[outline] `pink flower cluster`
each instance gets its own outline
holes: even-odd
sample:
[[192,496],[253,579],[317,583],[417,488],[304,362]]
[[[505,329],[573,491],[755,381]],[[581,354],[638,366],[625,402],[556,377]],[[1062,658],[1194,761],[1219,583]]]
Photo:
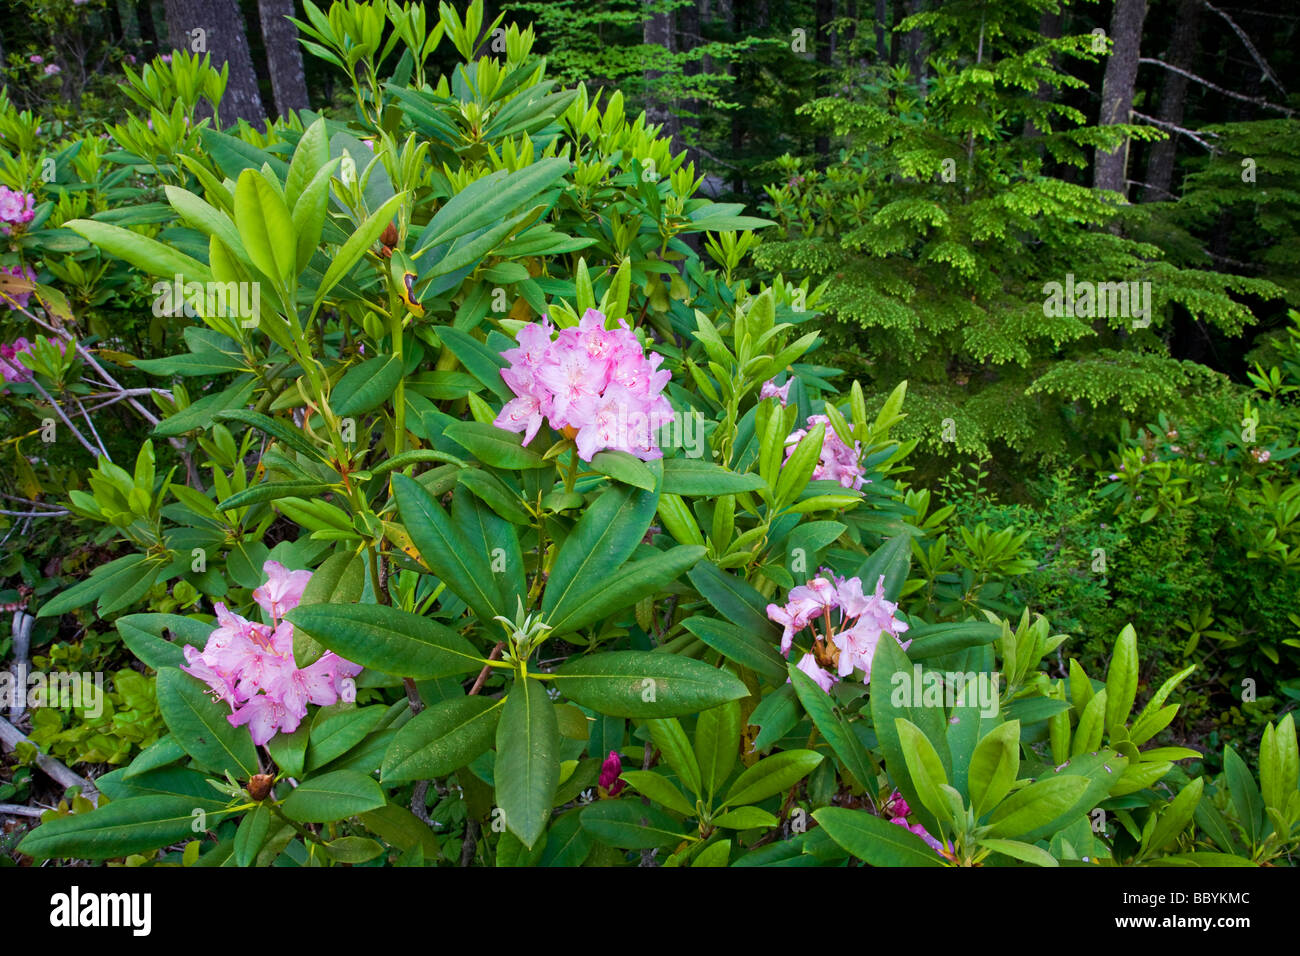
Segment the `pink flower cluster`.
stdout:
[[19,355],[30,351],[32,344],[24,338],[20,337],[11,344],[0,343],[0,376],[6,382],[25,382],[31,380],[33,373],[19,361]]
[[263,745],[279,732],[293,733],[307,712],[307,703],[323,705],[356,700],[354,678],[363,668],[328,651],[310,667],[298,668],[293,656],[293,626],[281,617],[298,605],[312,571],[289,571],[276,561],[267,561],[263,567],[269,580],[253,592],[254,600],[273,618],[273,626],[249,621],[229,611],[222,602],[215,605],[219,626],[211,633],[202,652],[187,644],[183,650],[187,665],[181,669],[207,683],[216,699],[226,701],[234,711],[227,718],[233,726],[248,725],[255,745]]
[[770,379],[762,384],[760,394],[760,400],[764,400],[770,398],[777,398],[781,406],[784,407],[788,405],[789,397],[789,392],[794,379],[788,379],[784,386],[777,386],[775,379]]
[[9,235],[13,225],[22,225],[32,221],[34,217],[34,209],[35,199],[34,195],[10,189],[6,186],[0,184],[0,234]]
[[944,856],[949,856],[952,850],[951,845],[946,846],[930,835],[923,825],[919,823],[909,826],[906,818],[912,810],[898,791],[894,791],[882,810],[882,814],[889,817],[889,823],[903,827],[920,838],[937,853]]
[[647,461],[663,457],[656,440],[658,428],[672,419],[673,408],[662,393],[672,373],[657,369],[663,357],[654,352],[648,357],[624,319],[616,329],[607,329],[604,314],[587,309],[578,326],[555,331],[547,319],[522,327],[516,337],[519,346],[501,353],[511,363],[501,376],[517,397],[506,404],[494,423],[502,429],[524,433],[524,445],[532,441],[545,419],[556,430],[575,440],[578,456],[586,462],[606,448],[625,451]]
[[812,650],[804,654],[796,666],[829,692],[834,683],[858,670],[863,671],[865,684],[870,681],[872,661],[880,639],[888,633],[904,650],[912,642],[899,640],[910,625],[894,617],[898,604],[885,600],[883,592],[884,576],[880,576],[873,594],[865,595],[859,577],[844,579],[831,575],[816,577],[790,591],[786,605],[768,604],[766,611],[770,619],[783,626],[780,653],[788,658],[795,636],[805,628],[810,628],[814,639]]
[[826,426],[819,462],[812,475],[812,480],[834,480],[843,487],[858,490],[865,484],[865,469],[860,465],[861,443],[856,441],[851,448],[842,441],[832,428],[828,417],[821,415],[812,415],[807,420],[808,429],[796,429],[786,440],[786,459],[787,463],[799,441],[803,439],[814,426],[821,423]]

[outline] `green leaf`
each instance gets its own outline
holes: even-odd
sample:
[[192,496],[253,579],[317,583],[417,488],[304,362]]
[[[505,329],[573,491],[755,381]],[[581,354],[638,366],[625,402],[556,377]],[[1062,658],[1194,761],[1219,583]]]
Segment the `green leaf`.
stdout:
[[379,407],[391,397],[403,376],[403,361],[396,355],[380,355],[367,360],[349,369],[331,392],[331,404],[335,413],[342,417],[363,415]]
[[661,810],[635,801],[625,800],[604,800],[582,809],[580,816],[582,827],[594,838],[610,846],[622,849],[647,849],[679,843],[684,839],[680,824]]
[[[60,817],[43,824],[28,834],[18,846],[19,851],[37,859],[65,858],[87,860],[115,859],[160,848],[193,837],[197,808],[193,797],[148,795],[124,798],[88,813]],[[211,829],[233,812],[227,810],[204,810],[207,828]]]
[[1020,757],[1019,748],[1020,726],[1018,721],[1009,721],[996,727],[982,738],[975,748],[971,758],[968,773],[968,783],[972,805],[977,819],[981,818],[1007,795],[1018,776]]
[[792,662],[788,667],[788,675],[801,704],[846,771],[864,788],[869,787],[875,778],[865,748],[844,719],[834,711],[832,698]]
[[1230,745],[1225,745],[1223,765],[1237,819],[1244,831],[1248,847],[1254,847],[1263,837],[1264,804],[1258,787],[1246,764]]
[[691,497],[711,497],[759,490],[766,487],[761,477],[753,473],[738,473],[700,458],[673,458],[663,460],[664,475],[662,492]]
[[1029,832],[1058,818],[1072,807],[1088,788],[1089,778],[1071,774],[1063,774],[1038,781],[1013,793],[998,805],[989,819],[991,837],[1011,839]]
[[566,603],[575,603],[581,592],[595,582],[603,584],[603,579],[628,559],[644,537],[655,515],[658,493],[622,486],[611,486],[586,509],[558,552],[551,567],[542,603],[542,612],[548,623],[555,624],[556,610]]
[[486,662],[466,638],[451,629],[428,618],[387,606],[359,604],[345,605],[319,604],[296,607],[285,618],[324,646],[344,658],[369,668],[404,677],[426,679],[475,672]]
[[603,579],[595,577],[586,580],[580,593],[569,592],[564,603],[555,607],[547,620],[552,626],[551,637],[557,637],[607,619],[619,611],[634,605],[643,597],[657,593],[697,563],[706,554],[706,548],[698,546],[680,546],[644,559],[628,563]]
[[323,708],[317,713],[310,730],[310,741],[306,756],[306,767],[308,771],[317,769],[349,751],[366,737],[378,724],[388,709],[379,704],[365,707],[350,707],[336,711],[331,708]]
[[553,672],[556,685],[570,700],[609,716],[639,718],[689,715],[748,695],[748,690],[742,681],[730,672],[714,668],[697,660],[668,654],[633,651],[613,651],[571,658]]
[[813,812],[814,818],[834,842],[855,857],[877,867],[918,866],[930,867],[943,865],[940,857],[917,836],[905,828],[888,822],[867,812],[839,808],[823,807]]
[[282,481],[280,482],[261,482],[231,496],[217,505],[218,510],[225,511],[241,508],[259,503],[293,497],[308,498],[317,497],[336,489],[335,485],[320,482],[300,481]]
[[591,468],[598,473],[635,487],[649,491],[654,491],[658,482],[654,473],[641,461],[631,454],[621,451],[603,451],[594,455],[590,463]]
[[1265,727],[1260,749],[1260,781],[1264,805],[1283,813],[1296,793],[1300,761],[1297,754],[1297,738],[1293,715],[1289,713],[1275,727],[1272,723]]
[[572,168],[566,159],[553,158],[541,160],[515,172],[497,171],[470,184],[446,202],[431,219],[420,239],[420,252],[449,242],[505,219],[507,214],[527,204]]
[[[359,602],[364,591],[365,579],[365,565],[360,555],[345,550],[330,556],[314,571],[303,592],[299,606],[322,604],[350,605]],[[324,653],[326,649],[308,634],[294,627],[294,661],[299,668],[305,668],[316,662]]]
[[723,806],[733,807],[757,803],[793,786],[813,771],[823,760],[822,755],[812,750],[791,750],[778,753],[760,760],[740,774],[727,793]]
[[1125,724],[1135,700],[1138,680],[1138,656],[1135,632],[1131,624],[1125,626],[1117,639],[1108,672],[1106,684],[1106,695],[1105,726],[1106,730]]
[[314,461],[323,462],[327,460],[326,455],[308,440],[305,433],[294,424],[245,409],[229,409],[215,413],[212,419],[219,422],[235,421],[254,427]]
[[399,729],[384,757],[381,778],[385,785],[415,780],[443,777],[468,764],[492,746],[504,701],[475,696],[448,699],[429,706]]
[[306,780],[285,799],[281,809],[289,819],[302,823],[328,823],[338,821],[382,807],[386,801],[382,790],[372,778],[354,770],[339,770]]
[[640,771],[635,770],[622,773],[621,778],[635,790],[671,811],[691,817],[696,815],[696,811],[690,802],[672,782],[662,775],[651,771]]
[[1032,844],[1016,841],[991,838],[982,838],[979,842],[981,846],[1010,857],[1042,867],[1056,867],[1060,864],[1050,853]]
[[64,223],[63,228],[71,229],[99,248],[131,264],[147,274],[172,279],[178,274],[188,281],[209,282],[213,278],[207,266],[167,245],[124,228],[86,219],[76,219]]
[[448,587],[455,595],[465,601],[482,624],[488,626],[498,614],[513,616],[515,608],[497,608],[497,590],[487,555],[472,546],[455,526],[440,504],[415,480],[403,475],[393,475],[391,483],[398,508],[407,531],[425,563]]
[[741,737],[743,730],[739,700],[733,700],[719,706],[703,711],[698,717],[695,730],[695,752],[701,775],[701,782],[707,805],[712,805],[714,793],[718,791],[734,769],[739,753]]
[[922,730],[905,718],[895,718],[895,725],[910,778],[924,806],[941,821],[947,822],[951,819],[953,811],[940,787],[948,785],[946,774],[937,752]]
[[443,435],[465,448],[483,463],[492,467],[514,470],[546,467],[547,463],[540,453],[521,444],[521,436],[485,422],[455,422],[446,428]]
[[143,554],[128,554],[95,569],[87,579],[62,592],[58,596],[44,604],[36,616],[42,618],[65,613],[89,603],[110,591],[119,591],[137,574],[147,559]]
[[510,401],[515,397],[513,392],[502,379],[500,372],[507,364],[500,354],[462,330],[451,327],[441,327],[437,329],[438,338],[472,376],[488,388],[503,401]]
[[766,615],[766,599],[748,582],[719,568],[710,562],[700,562],[688,574],[688,578],[701,595],[725,617],[735,625],[770,644],[774,644],[780,640],[781,631]]
[[316,291],[315,300],[318,304],[324,301],[329,292],[361,259],[376,242],[384,230],[393,220],[397,211],[407,197],[404,191],[393,196],[359,226],[334,255],[329,266]]
[[722,813],[711,820],[714,827],[739,830],[777,827],[780,823],[779,819],[769,812],[753,806],[742,806]]
[[686,619],[683,623],[686,628],[708,646],[744,667],[751,669],[774,684],[781,684],[787,677],[786,662],[780,656],[775,645],[731,623],[699,615]]
[[496,734],[495,792],[498,806],[502,812],[507,827],[530,850],[545,830],[559,780],[559,730],[554,707],[541,683],[531,678],[515,681],[506,699]]
[[[159,671],[164,667],[180,667],[185,661],[182,648],[187,643],[202,649],[214,628],[212,624],[179,615],[143,613],[121,616],[114,623],[128,649],[149,667]],[[169,641],[163,638],[164,631],[171,631],[177,642]]]
[[272,820],[272,815],[268,806],[260,804],[243,817],[236,831],[234,842],[233,857],[237,866],[247,867],[253,864],[268,835]]
[[1144,841],[1143,850],[1144,855],[1161,850],[1175,842],[1186,829],[1192,819],[1203,792],[1205,779],[1198,777],[1183,787],[1171,802],[1161,810],[1149,838]]
[[702,796],[702,783],[700,766],[689,740],[679,721],[675,718],[647,719],[646,724],[655,747],[689,792],[697,796]]
[[230,712],[228,705],[213,701],[203,683],[178,669],[167,667],[158,672],[156,686],[158,708],[171,733],[190,756],[204,768],[219,774],[229,771],[245,781],[260,771],[257,756],[248,728],[231,726],[227,718]]
[[817,424],[799,441],[789,458],[780,468],[774,492],[776,502],[780,505],[792,503],[807,485],[820,458],[826,429],[825,424]]
[[272,279],[286,284],[296,272],[297,246],[291,215],[282,198],[258,170],[246,169],[238,176],[234,196],[234,217],[245,251],[255,267]]

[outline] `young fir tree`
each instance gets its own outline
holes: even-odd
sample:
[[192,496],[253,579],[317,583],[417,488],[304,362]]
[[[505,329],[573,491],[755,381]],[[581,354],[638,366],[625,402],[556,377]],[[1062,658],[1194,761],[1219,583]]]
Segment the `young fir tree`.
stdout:
[[[1060,12],[1055,0],[953,0],[900,22],[894,33],[921,30],[930,53],[924,89],[914,82],[905,65],[846,76],[838,94],[809,103],[805,114],[841,138],[840,162],[821,172],[794,158],[783,159],[784,183],[768,188],[770,217],[779,222],[754,254],[758,267],[830,280],[822,302],[850,355],[856,352],[883,392],[900,379],[908,379],[910,433],[937,451],[987,453],[1009,447],[1025,465],[1078,453],[1082,434],[1108,431],[1121,413],[1174,407],[1189,387],[1214,372],[1170,357],[1168,337],[1178,308],[1232,335],[1254,320],[1236,295],[1277,295],[1271,283],[1171,264],[1155,245],[1138,241],[1118,229],[1121,196],[1091,188],[1087,167],[1095,152],[1121,149],[1126,139],[1156,139],[1164,134],[1144,125],[1092,125],[1068,94],[1087,84],[1065,70],[1071,61],[1096,61],[1107,54],[1107,40],[1089,34],[1043,37],[1041,17]],[[1138,301],[1125,303],[1114,287],[1084,298],[1085,283],[1123,283]],[[1149,288],[1149,316],[1140,313]]]

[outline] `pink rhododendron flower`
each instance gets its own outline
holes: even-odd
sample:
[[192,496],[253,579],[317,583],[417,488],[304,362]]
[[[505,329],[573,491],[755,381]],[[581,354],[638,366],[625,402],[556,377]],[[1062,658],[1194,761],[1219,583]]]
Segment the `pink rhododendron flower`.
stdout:
[[932,849],[941,856],[950,857],[953,849],[950,843],[946,845],[930,835],[921,824],[908,825],[907,821],[903,816],[892,818],[889,823],[901,826],[922,839]]
[[46,65],[44,71],[45,75],[55,75],[61,72],[61,68],[56,64],[51,63],[51,64]]
[[38,54],[31,54],[29,57],[29,62],[36,64],[42,64],[44,61],[42,56]]
[[610,751],[601,768],[598,783],[598,787],[611,797],[616,797],[627,785],[619,779],[622,772],[622,766],[621,757],[617,751]]
[[855,441],[852,448],[846,445],[833,430],[828,417],[821,415],[812,415],[807,420],[807,428],[792,432],[785,443],[787,449],[785,461],[788,461],[799,441],[803,439],[814,426],[822,424],[826,425],[820,459],[812,474],[812,480],[833,480],[845,488],[860,489],[865,483],[865,469],[860,465],[861,443]]
[[805,653],[796,666],[816,682],[824,692],[829,693],[837,680],[835,675],[821,667],[812,653]]
[[267,561],[264,566],[264,571],[268,576],[268,581],[253,592],[253,599],[274,619],[279,619],[291,610],[298,606],[307,583],[310,579],[312,572],[304,570],[290,572],[282,565],[274,561]]
[[31,343],[20,337],[11,344],[0,343],[0,374],[5,382],[25,382],[31,380],[32,373],[19,359],[20,354],[27,352],[31,349]]
[[[34,217],[35,197],[31,194],[12,190],[0,184],[0,234],[10,235],[13,225],[21,225],[31,222]],[[3,271],[15,275],[20,275],[19,267],[11,267]]]
[[248,725],[255,745],[266,744],[277,732],[292,733],[306,715],[308,703],[322,706],[355,700],[355,677],[363,668],[327,650],[318,661],[305,668],[298,668],[293,655],[293,626],[280,618],[298,604],[311,571],[289,571],[277,562],[267,560],[263,569],[269,580],[254,591],[255,601],[273,617],[273,626],[250,621],[228,610],[223,603],[214,604],[219,625],[212,631],[202,651],[188,645],[183,648],[186,663],[181,669],[207,683],[214,697],[230,705],[233,711],[227,718],[234,727]]
[[788,658],[795,637],[806,628],[812,628],[812,650],[804,654],[797,665],[827,691],[840,679],[861,670],[864,683],[869,683],[872,660],[881,637],[887,634],[905,649],[910,643],[899,638],[910,626],[895,616],[899,605],[884,599],[884,579],[882,574],[872,595],[864,595],[860,578],[844,579],[825,573],[790,591],[785,605],[769,604],[766,609],[769,619],[783,626],[780,653]]
[[771,379],[761,385],[760,400],[763,400],[776,397],[784,408],[788,403],[789,392],[793,379],[788,380],[783,386],[776,386],[775,379]]
[[579,457],[586,462],[603,449],[622,450],[646,461],[663,457],[656,438],[659,427],[671,419],[674,410],[662,393],[672,374],[659,368],[663,357],[654,352],[648,356],[627,323],[620,319],[618,328],[607,329],[604,314],[588,309],[577,326],[556,331],[546,318],[522,327],[516,336],[517,346],[501,353],[509,365],[501,375],[516,397],[505,404],[495,421],[497,427],[524,435],[523,444],[531,443],[544,422],[574,440]]

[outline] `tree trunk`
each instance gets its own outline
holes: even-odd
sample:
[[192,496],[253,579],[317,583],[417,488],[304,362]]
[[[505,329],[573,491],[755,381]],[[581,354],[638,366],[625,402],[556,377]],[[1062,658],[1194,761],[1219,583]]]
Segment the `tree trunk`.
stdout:
[[[1041,36],[1045,39],[1058,39],[1061,35],[1061,16],[1059,12],[1043,12],[1040,17],[1039,30]],[[1049,83],[1040,83],[1038,90],[1035,95],[1039,101],[1047,102],[1051,99],[1055,92]],[[1032,121],[1027,121],[1025,127],[1024,134],[1026,138],[1033,138],[1043,134]],[[1053,56],[1048,60],[1051,66],[1056,67],[1057,57]]]
[[[1104,73],[1100,125],[1112,125],[1128,123],[1130,119],[1140,50],[1142,29],[1147,7],[1146,0],[1116,0],[1110,31],[1113,48]],[[1126,172],[1129,145],[1127,140],[1110,153],[1097,150],[1094,179],[1094,187],[1127,195]]]
[[279,116],[284,117],[309,106],[301,48],[297,38],[297,28],[287,18],[295,14],[293,0],[259,0],[259,14],[276,111]]
[[[647,89],[647,120],[649,124],[662,125],[660,135],[672,138],[674,154],[678,149],[679,123],[674,111],[671,97],[666,98],[655,86],[664,73],[656,69],[646,69],[643,74]],[[643,42],[648,45],[657,45],[670,52],[674,51],[674,16],[672,12],[649,12],[643,24]],[[654,7],[654,0],[646,0],[646,7]]]
[[[817,95],[826,96],[829,92],[827,73],[832,66],[833,42],[828,28],[834,16],[833,0],[816,0],[815,5],[816,28],[815,33],[815,57],[822,74],[817,85]],[[830,142],[828,135],[821,133],[816,136],[814,148],[817,155],[818,168],[824,169],[829,162]]]
[[[1164,59],[1170,64],[1192,72],[1198,46],[1200,12],[1202,8],[1201,0],[1180,0],[1169,50]],[[1143,194],[1143,201],[1163,201],[1174,198],[1170,191],[1172,182],[1178,142],[1177,134],[1170,132],[1168,139],[1154,143],[1150,150]],[[1173,71],[1166,70],[1156,117],[1164,122],[1182,126],[1189,78]]]
[[[926,74],[925,69],[924,37],[921,30],[912,30],[903,36],[902,49],[912,78],[924,95]],[[904,0],[904,16],[910,16],[923,11],[923,0]]]
[[890,58],[888,24],[888,0],[875,0],[875,27],[876,49],[876,62],[881,63],[888,62]]
[[248,43],[243,16],[236,0],[166,0],[165,4],[170,46],[175,50],[185,50],[193,53],[210,52],[212,67],[218,69],[229,63],[229,76],[218,118],[220,125],[230,125],[240,118],[255,124],[264,123],[266,118]]
[[152,59],[158,52],[158,35],[154,17],[152,0],[137,0],[136,7],[136,15],[140,36],[140,51],[144,60]]

